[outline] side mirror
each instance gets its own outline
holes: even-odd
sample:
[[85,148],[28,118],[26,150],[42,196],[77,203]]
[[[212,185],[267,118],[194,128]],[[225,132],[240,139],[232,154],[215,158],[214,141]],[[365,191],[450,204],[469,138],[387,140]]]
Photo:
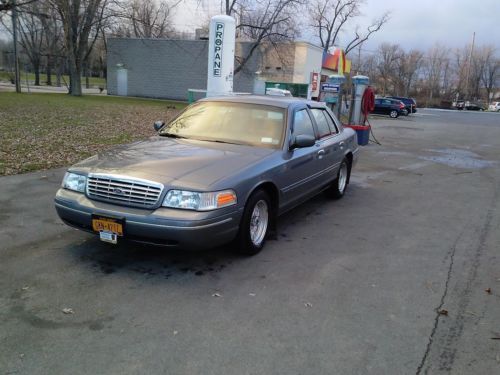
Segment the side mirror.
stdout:
[[158,121],[154,122],[154,128],[156,132],[157,130],[157,132],[162,129],[165,124],[165,122],[163,121]]
[[315,145],[316,141],[315,137],[314,137],[310,135],[302,134],[298,134],[300,135],[295,136],[291,145],[290,149],[299,148],[311,147],[311,146]]

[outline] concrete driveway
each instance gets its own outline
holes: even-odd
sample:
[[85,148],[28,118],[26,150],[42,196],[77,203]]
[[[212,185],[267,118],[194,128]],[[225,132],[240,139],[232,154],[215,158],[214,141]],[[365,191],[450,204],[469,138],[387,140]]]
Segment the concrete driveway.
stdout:
[[364,149],[345,198],[334,202],[321,195],[281,218],[277,240],[269,241],[263,253],[247,259],[233,255],[229,248],[193,254],[127,244],[115,247],[100,242],[93,236],[62,225],[56,216],[52,200],[64,171],[58,170],[0,178],[0,374],[416,374],[450,372],[454,374],[500,374],[500,218],[499,199],[500,177],[500,115],[495,113],[470,113],[422,110],[415,115],[395,120],[382,117],[372,120],[380,145],[371,144]]

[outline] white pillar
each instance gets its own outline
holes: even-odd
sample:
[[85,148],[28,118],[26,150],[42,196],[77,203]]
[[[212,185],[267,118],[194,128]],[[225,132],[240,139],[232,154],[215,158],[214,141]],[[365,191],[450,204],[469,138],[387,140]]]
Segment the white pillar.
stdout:
[[209,40],[208,49],[207,97],[232,94],[233,90],[234,59],[235,51],[235,21],[232,17],[225,15],[213,16],[210,22]]

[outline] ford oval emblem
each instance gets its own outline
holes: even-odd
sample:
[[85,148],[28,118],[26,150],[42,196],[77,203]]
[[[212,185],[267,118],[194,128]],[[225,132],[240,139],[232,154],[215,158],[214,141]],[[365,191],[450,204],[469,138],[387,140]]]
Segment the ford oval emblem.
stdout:
[[125,193],[122,189],[118,188],[115,188],[111,191],[115,194],[121,195],[125,195]]

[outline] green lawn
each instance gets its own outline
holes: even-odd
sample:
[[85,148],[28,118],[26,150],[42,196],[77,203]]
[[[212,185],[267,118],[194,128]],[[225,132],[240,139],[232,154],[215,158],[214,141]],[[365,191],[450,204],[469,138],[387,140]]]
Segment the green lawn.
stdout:
[[156,120],[169,120],[185,107],[187,103],[158,100],[97,96],[72,97],[66,94],[21,94],[0,92],[0,175],[7,175],[70,165],[79,160],[116,145],[146,138],[155,134],[152,125]]
[[[103,78],[93,77],[89,77],[89,82],[90,86],[95,87],[101,87],[106,88],[106,80]],[[20,76],[22,84],[26,84],[26,80],[28,80],[31,86],[35,80],[35,73],[29,73],[21,72]],[[10,82],[13,73],[8,72],[4,71],[0,71],[0,81]],[[40,74],[40,85],[46,85],[47,74]],[[65,81],[69,86],[69,76],[63,74],[61,81],[61,85],[65,85]],[[51,73],[52,85],[55,85],[56,81],[56,75]],[[82,77],[82,85],[85,86],[85,79],[86,78]]]

